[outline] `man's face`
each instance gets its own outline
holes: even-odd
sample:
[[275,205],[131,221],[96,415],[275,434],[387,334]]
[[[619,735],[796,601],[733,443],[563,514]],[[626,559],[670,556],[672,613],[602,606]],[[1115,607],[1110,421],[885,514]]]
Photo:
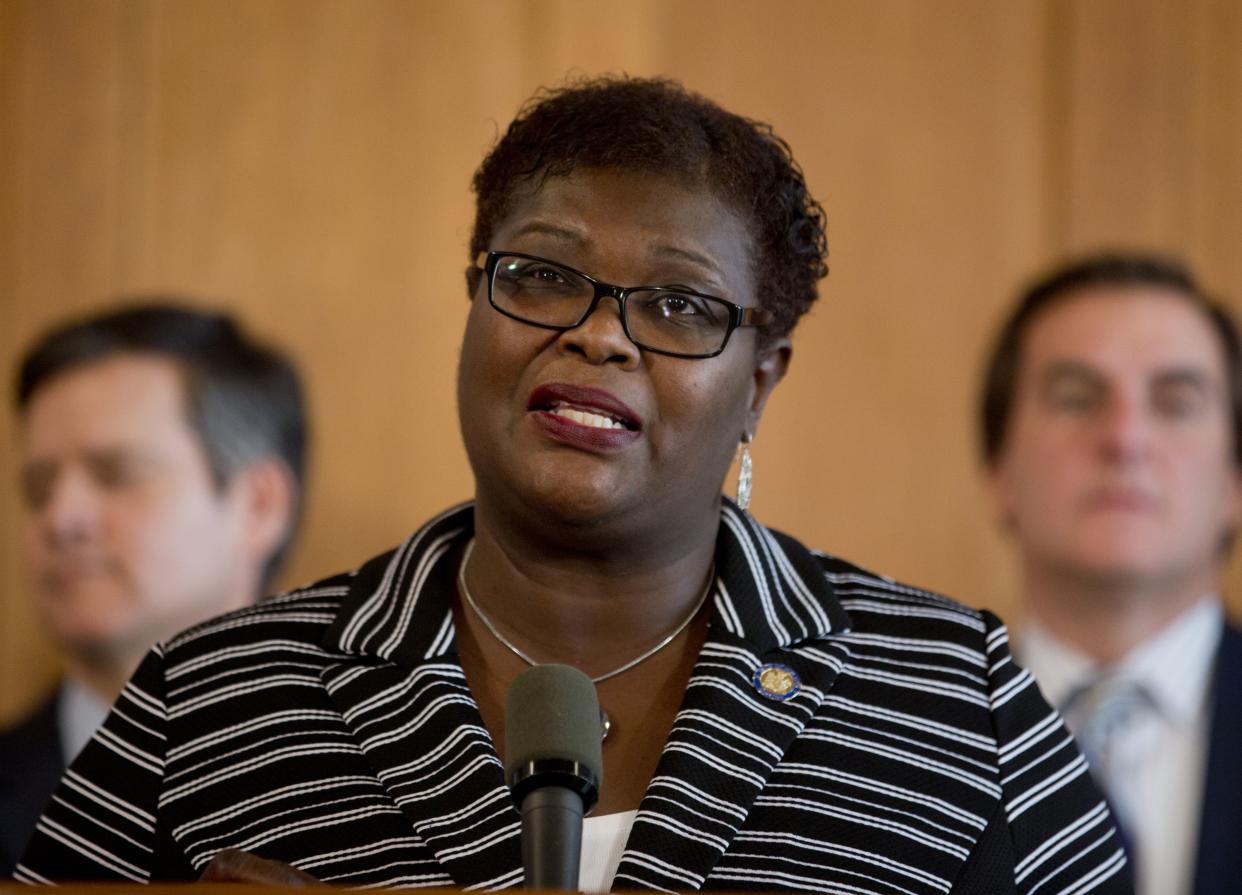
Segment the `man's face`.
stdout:
[[244,552],[244,507],[236,489],[215,487],[202,445],[186,419],[182,381],[175,362],[155,355],[120,354],[57,374],[36,390],[22,421],[22,491],[25,503],[24,552],[32,596],[49,632],[69,655],[90,662],[131,654],[210,616],[249,603],[247,576],[254,571]]
[[1177,292],[1155,287],[1091,287],[1063,297],[1035,317],[1027,329],[1006,440],[991,475],[992,494],[999,516],[1015,536],[1029,570],[1115,582],[1177,583],[1213,588],[1222,558],[1222,542],[1238,515],[1239,479],[1233,460],[1233,439],[1223,346],[1203,313]]

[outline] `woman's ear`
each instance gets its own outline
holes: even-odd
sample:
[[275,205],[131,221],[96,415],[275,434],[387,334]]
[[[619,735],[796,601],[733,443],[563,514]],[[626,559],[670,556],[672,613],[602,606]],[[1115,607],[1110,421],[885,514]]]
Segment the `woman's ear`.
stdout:
[[758,356],[753,376],[753,388],[749,410],[747,431],[753,435],[756,431],[768,398],[776,386],[787,373],[792,354],[792,344],[788,338],[781,338],[764,348]]

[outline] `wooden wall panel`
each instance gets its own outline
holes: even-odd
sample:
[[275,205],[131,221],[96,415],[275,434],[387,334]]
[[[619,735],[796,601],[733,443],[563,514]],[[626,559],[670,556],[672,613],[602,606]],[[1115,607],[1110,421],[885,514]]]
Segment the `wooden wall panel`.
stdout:
[[[1053,126],[1046,136],[1054,163],[1048,189],[1055,191],[1049,223],[1049,255],[1074,254],[1115,245],[1138,245],[1184,257],[1193,264],[1204,284],[1242,321],[1242,115],[1242,7],[1229,0],[1142,0],[1098,0],[1088,3],[1058,2],[1051,24],[1052,55],[1056,57]],[[1236,550],[1226,579],[1225,598],[1236,614],[1242,614],[1242,557]]]
[[1197,21],[1180,2],[1064,2],[1057,36],[1063,43],[1069,85],[1064,94],[1063,132],[1050,136],[1064,141],[1065,168],[1060,175],[1065,201],[1055,227],[1056,248],[1069,250],[1098,245],[1137,244],[1182,251],[1189,249],[1191,164],[1195,107],[1193,91],[1196,56],[1193,38]]
[[[234,309],[297,356],[308,378],[316,429],[308,518],[287,579],[290,584],[346,567],[394,542],[428,514],[470,494],[470,479],[457,432],[453,389],[472,203],[467,183],[480,158],[531,91],[571,73],[670,74],[737,111],[770,121],[789,140],[829,214],[832,271],[821,302],[797,333],[793,374],[774,399],[755,447],[757,516],[806,540],[892,574],[1006,611],[1012,608],[1013,562],[985,515],[973,449],[973,396],[984,344],[1020,279],[1061,252],[1132,240],[1188,253],[1222,294],[1242,297],[1242,61],[1242,12],[1229,0],[887,2],[716,0],[480,0],[466,4],[429,0],[14,0],[0,7],[0,134],[0,240],[0,356],[7,377],[20,347],[51,321],[126,291],[192,292]],[[12,489],[0,489],[0,719],[19,711],[53,671],[24,603],[14,530],[20,515]],[[13,482],[12,419],[0,431],[0,473]]]
[[1191,205],[1189,243],[1196,263],[1212,286],[1230,299],[1234,308],[1242,311],[1242,202],[1242,50],[1242,5],[1232,0],[1196,0],[1193,28],[1194,65],[1190,92],[1195,113],[1191,133],[1190,183],[1187,200]]
[[[116,208],[114,107],[119,7],[113,4],[9,4],[4,15],[17,31],[9,40],[14,51],[5,65],[5,94],[11,97],[5,128],[12,146],[7,177],[12,184],[1,229],[11,237],[3,301],[5,415],[9,415],[11,378],[18,348],[51,318],[90,306],[112,290]],[[0,709],[23,707],[45,690],[54,675],[51,649],[41,638],[21,588],[16,526],[5,526],[0,581],[4,604],[0,682]],[[3,473],[5,478],[3,519],[18,522],[12,428],[5,430]]]
[[676,4],[675,33],[698,28],[713,51],[688,57],[686,82],[710,85],[742,112],[771,120],[792,143],[829,215],[830,267],[821,302],[797,332],[791,377],[774,398],[755,445],[757,514],[819,545],[896,576],[994,605],[1003,605],[1007,569],[998,557],[979,497],[971,446],[971,402],[976,361],[992,315],[985,310],[1002,297],[1014,270],[1027,267],[1042,255],[1040,12],[1035,4],[901,3],[885,4],[886,16],[858,6],[836,6],[828,17],[817,3],[789,4],[788,19],[774,20],[761,5],[734,3],[714,17],[715,4]]

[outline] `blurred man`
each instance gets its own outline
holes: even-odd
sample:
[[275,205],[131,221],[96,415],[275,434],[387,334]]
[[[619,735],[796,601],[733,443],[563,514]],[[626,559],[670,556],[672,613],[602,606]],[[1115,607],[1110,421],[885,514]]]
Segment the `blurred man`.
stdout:
[[1221,576],[1238,520],[1242,457],[1242,360],[1237,332],[1227,315],[1208,300],[1187,270],[1172,261],[1139,255],[1097,256],[1052,273],[1028,290],[996,341],[981,403],[983,444],[995,512],[1020,552],[1022,597],[1028,617],[1018,658],[1035,674],[1050,702],[1062,711],[1110,800],[1133,857],[1140,895],[1242,892],[1242,634],[1225,621],[1220,600]]
[[37,614],[64,657],[65,676],[55,695],[22,724],[0,734],[0,876],[8,877],[65,765],[88,740],[146,651],[155,643],[209,617],[252,603],[268,588],[288,550],[299,513],[306,437],[301,389],[295,369],[282,355],[246,337],[229,317],[170,305],[147,305],[73,322],[46,335],[25,355],[16,379],[21,454],[20,489],[26,509],[23,550]]

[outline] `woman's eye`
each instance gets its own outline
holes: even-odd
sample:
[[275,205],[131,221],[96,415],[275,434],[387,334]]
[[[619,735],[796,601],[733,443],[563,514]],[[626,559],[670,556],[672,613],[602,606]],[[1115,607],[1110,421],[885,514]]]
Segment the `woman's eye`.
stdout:
[[569,292],[576,293],[582,289],[580,281],[568,272],[553,265],[532,262],[520,265],[512,263],[501,268],[496,279],[510,291]]
[[552,286],[565,284],[567,280],[564,272],[557,268],[546,265],[529,264],[519,268],[511,268],[509,272],[509,278],[520,285],[527,286]]
[[564,282],[564,278],[560,271],[552,268],[543,267],[531,269],[526,275],[541,282],[552,283]]
[[660,309],[664,316],[694,316],[707,313],[703,303],[691,296],[679,293],[664,293],[656,296],[653,304]]

